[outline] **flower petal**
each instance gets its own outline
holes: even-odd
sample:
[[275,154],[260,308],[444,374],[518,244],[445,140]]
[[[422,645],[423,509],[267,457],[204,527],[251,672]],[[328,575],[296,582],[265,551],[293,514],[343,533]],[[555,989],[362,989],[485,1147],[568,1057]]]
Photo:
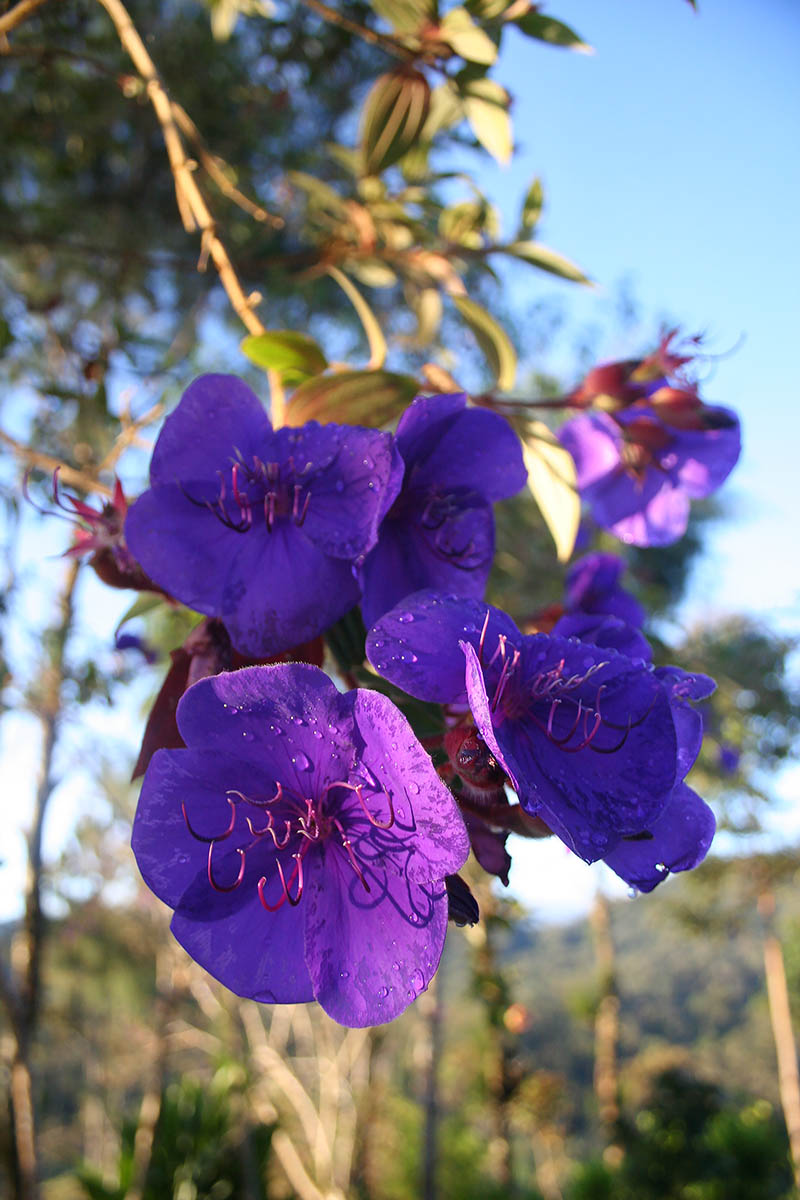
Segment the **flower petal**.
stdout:
[[342,1024],[353,1027],[364,1027],[390,1021],[406,1008],[428,986],[438,966],[446,932],[448,905],[444,881],[429,886],[412,883],[405,876],[366,867],[364,873],[371,890],[367,893],[341,854],[326,847],[324,872],[316,873],[303,903],[305,926],[305,955],[316,999],[330,1016]]
[[629,884],[644,892],[649,892],[670,873],[694,868],[703,860],[711,844],[715,830],[715,820],[712,811],[692,789],[683,784],[676,788],[662,815],[650,828],[652,839],[622,841],[605,859],[607,865]]
[[367,656],[376,671],[411,695],[421,699],[447,703],[460,703],[465,701],[464,660],[458,641],[463,640],[478,647],[487,611],[489,615],[485,644],[493,652],[502,634],[515,646],[522,636],[512,620],[503,612],[478,600],[430,591],[424,591],[408,597],[380,619],[367,637]]
[[[445,492],[457,487],[472,490],[488,501],[496,501],[513,495],[526,485],[527,477],[520,440],[508,422],[499,414],[476,408],[467,409],[464,396],[437,396],[419,399],[406,411],[397,428],[397,442],[407,467],[406,484],[418,489],[433,486]],[[460,411],[456,410],[454,401],[461,401]]]
[[[303,531],[326,554],[338,558],[353,560],[366,553],[377,542],[379,520],[396,495],[400,485],[400,465],[390,434],[357,426],[325,425],[310,422],[302,428],[278,430],[284,462],[292,457],[310,497]],[[302,473],[307,462],[308,474]]]
[[[197,963],[237,995],[267,1003],[298,1003],[311,1001],[315,996],[303,954],[303,916],[300,908],[285,902],[274,912],[266,911],[259,898],[257,884],[263,868],[263,861],[248,863],[241,884],[231,893],[215,893],[210,900],[208,879],[200,881],[187,895],[172,919],[171,929],[175,937]],[[284,892],[277,871],[265,871],[265,896],[268,903],[277,904]],[[307,869],[307,881],[316,874],[313,863]],[[220,876],[224,878],[225,865],[220,865]]]
[[159,750],[153,757],[145,775],[133,825],[132,848],[142,875],[149,888],[169,906],[175,908],[183,894],[200,873],[206,880],[207,845],[191,835],[180,805],[184,802],[193,828],[203,836],[211,837],[227,828],[232,814],[225,793],[230,788],[242,787],[243,767],[232,754],[190,750]]
[[376,691],[360,690],[348,694],[343,700],[352,698],[352,712],[357,738],[359,760],[372,771],[393,802],[395,822],[389,832],[406,850],[407,856],[402,868],[410,881],[421,883],[442,879],[445,875],[457,872],[469,854],[469,843],[464,822],[450,791],[441,780],[406,719],[389,699]]
[[367,558],[362,571],[362,614],[368,627],[406,597],[421,590],[432,589],[481,599],[490,572],[494,550],[494,520],[490,505],[481,503],[461,509],[450,516],[435,530],[426,530],[420,523],[421,507],[416,520],[406,511],[403,520],[388,519],[382,524],[379,542]]
[[151,484],[173,484],[179,481],[215,480],[217,471],[224,468],[237,449],[245,456],[262,453],[265,441],[272,435],[272,428],[266,412],[259,399],[242,380],[233,375],[206,374],[193,381],[185,391],[176,409],[167,417],[154,449],[150,469]]
[[250,667],[200,680],[185,693],[176,710],[180,732],[188,745],[229,753],[233,742],[242,756],[259,768],[261,795],[272,794],[276,780],[302,796],[317,784],[321,786],[331,778],[347,778],[355,757],[350,724],[340,708],[340,694],[330,679],[319,668],[306,664],[282,664],[274,666]]
[[618,425],[605,413],[594,413],[581,416],[566,422],[558,431],[558,438],[575,460],[578,488],[582,491],[603,479],[620,465],[622,440]]

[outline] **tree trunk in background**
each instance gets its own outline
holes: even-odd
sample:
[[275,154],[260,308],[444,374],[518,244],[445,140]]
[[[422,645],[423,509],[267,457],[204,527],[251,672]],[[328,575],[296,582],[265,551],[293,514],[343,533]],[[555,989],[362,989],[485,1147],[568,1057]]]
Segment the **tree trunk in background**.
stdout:
[[619,1038],[619,999],[616,977],[615,952],[611,928],[610,909],[607,897],[599,890],[590,918],[598,972],[599,998],[595,1019],[595,1042],[594,1087],[605,1146],[604,1158],[612,1164],[621,1161],[622,1152],[616,1140],[616,1133],[619,1110],[618,1042]]
[[427,1021],[429,1044],[429,1054],[426,1074],[424,1104],[424,1126],[422,1156],[422,1200],[437,1200],[438,1139],[440,1118],[439,1083],[439,1070],[442,1056],[444,1003],[443,996],[443,963],[431,984],[424,999],[427,1007]]
[[38,1021],[41,993],[41,966],[45,927],[41,901],[43,868],[42,845],[45,816],[56,783],[52,774],[53,757],[61,719],[66,645],[73,622],[73,599],[80,564],[74,559],[68,566],[59,599],[57,623],[43,638],[45,655],[35,695],[28,698],[29,709],[39,718],[42,728],[40,762],[31,827],[27,836],[28,857],[24,916],[21,929],[13,940],[11,970],[3,970],[1,995],[7,1009],[11,1027],[10,1080],[10,1106],[14,1152],[14,1186],[17,1200],[38,1200],[39,1194],[31,1054]]
[[764,963],[771,1024],[777,1059],[780,1098],[789,1139],[796,1186],[800,1191],[800,1082],[796,1045],[793,1030],[782,946],[772,927],[775,908],[775,898],[772,890],[764,890],[758,898],[758,910],[762,919]]

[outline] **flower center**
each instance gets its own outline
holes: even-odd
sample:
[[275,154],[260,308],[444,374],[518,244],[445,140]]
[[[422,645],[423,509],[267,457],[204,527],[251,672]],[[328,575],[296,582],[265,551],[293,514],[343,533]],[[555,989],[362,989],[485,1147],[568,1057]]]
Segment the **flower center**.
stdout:
[[207,508],[228,528],[236,532],[246,532],[262,520],[268,532],[272,532],[277,520],[289,518],[298,526],[302,526],[306,518],[310,501],[310,493],[303,480],[312,465],[308,463],[299,472],[291,455],[285,463],[264,462],[255,454],[248,463],[240,456],[227,470],[218,472],[219,488],[216,499],[200,501],[183,492],[193,504]]
[[[209,883],[215,891],[227,893],[239,887],[245,875],[247,856],[262,845],[271,851],[282,892],[275,904],[266,899],[267,876],[262,875],[256,884],[259,898],[266,911],[275,912],[287,902],[293,907],[300,903],[304,887],[304,861],[313,849],[329,838],[342,851],[366,892],[370,890],[358,852],[358,843],[368,828],[389,829],[394,825],[395,816],[391,797],[384,791],[363,782],[337,780],[326,785],[316,799],[293,795],[277,781],[274,795],[266,799],[246,795],[237,789],[228,789],[224,795],[230,811],[227,828],[211,836],[202,835],[192,826],[185,803],[181,807],[188,832],[197,840],[208,845],[207,874]],[[247,833],[240,827],[240,832],[246,839],[245,845],[235,847],[239,858],[238,875],[229,883],[219,881],[214,866],[214,847],[232,837],[242,808]],[[374,815],[374,800],[383,795],[388,805],[388,820],[382,820]]]

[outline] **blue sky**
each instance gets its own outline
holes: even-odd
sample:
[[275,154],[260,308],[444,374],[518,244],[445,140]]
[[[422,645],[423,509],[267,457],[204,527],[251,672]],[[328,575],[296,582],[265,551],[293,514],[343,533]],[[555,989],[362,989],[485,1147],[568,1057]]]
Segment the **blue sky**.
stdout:
[[[654,325],[660,316],[676,319],[688,332],[707,331],[709,350],[736,351],[716,364],[704,392],[708,400],[737,408],[745,426],[743,461],[726,491],[736,520],[717,530],[688,610],[747,608],[797,622],[800,587],[793,495],[800,441],[800,393],[796,363],[800,309],[800,154],[800,4],[791,0],[702,0],[697,16],[684,0],[653,0],[643,5],[624,0],[565,0],[549,10],[575,27],[597,51],[592,57],[549,49],[520,36],[509,37],[500,76],[515,95],[513,117],[520,153],[510,169],[482,172],[483,181],[513,227],[520,195],[534,173],[542,174],[548,198],[540,239],[578,261],[600,286],[595,293],[547,283],[531,272],[529,288],[539,294],[558,291],[578,322],[610,324],[616,286],[626,278],[644,314]],[[632,349],[609,341],[608,356]]]

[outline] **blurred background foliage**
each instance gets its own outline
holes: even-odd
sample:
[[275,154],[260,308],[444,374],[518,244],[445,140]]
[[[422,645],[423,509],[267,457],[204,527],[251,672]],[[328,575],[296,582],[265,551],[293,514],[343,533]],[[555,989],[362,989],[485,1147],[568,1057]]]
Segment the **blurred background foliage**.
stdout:
[[[184,229],[150,87],[121,42],[111,3],[70,0],[18,6],[0,2],[0,411],[3,591],[2,712],[28,712],[41,726],[40,772],[30,829],[24,916],[2,928],[0,1041],[9,1100],[0,1114],[0,1188],[15,1200],[140,1200],[490,1198],[557,1200],[770,1200],[794,1195],[786,1126],[792,1102],[774,1067],[793,1058],[764,995],[777,943],[792,1005],[800,988],[800,926],[794,851],[752,854],[747,842],[772,800],[771,776],[788,760],[800,718],[791,640],[738,616],[682,632],[675,616],[716,504],[698,505],[686,538],[666,550],[626,550],[630,585],[647,607],[657,658],[714,675],[720,686],[705,708],[707,739],[692,781],[739,842],[644,905],[599,902],[594,922],[539,928],[516,904],[474,877],[483,923],[451,937],[434,987],[391,1028],[343,1032],[313,1009],[263,1010],[224,993],[170,942],[163,912],[138,884],[127,844],[135,797],[123,762],[97,738],[77,765],[57,749],[91,704],[120,705],[135,683],[154,696],[169,658],[197,619],[184,608],[139,607],[128,626],[159,655],[154,667],[136,653],[88,646],[72,635],[91,594],[72,568],[38,624],[29,611],[28,574],[20,572],[20,538],[38,537],[39,521],[20,503],[23,471],[36,504],[50,508],[54,466],[67,486],[102,503],[122,456],[127,487],[143,483],[146,437],[199,370],[235,370],[297,418],[392,422],[414,391],[465,387],[488,404],[503,396],[554,398],[576,382],[542,376],[535,359],[560,326],[560,313],[542,308],[518,363],[519,330],[532,316],[515,310],[500,263],[515,262],[583,284],[583,270],[536,238],[545,196],[537,179],[520,198],[517,229],[505,231],[479,184],[478,153],[504,160],[513,152],[511,100],[496,71],[497,48],[511,29],[563,51],[586,49],[579,33],[520,0],[468,0],[463,7],[416,0],[337,4],[215,0],[210,4],[131,0],[127,10],[156,66],[211,225]],[[580,531],[570,486],[501,505],[491,598],[522,622],[562,598],[564,566],[555,564],[553,538],[569,549]],[[104,804],[86,808],[58,861],[43,863],[42,828],[55,786],[80,765]],[[214,237],[223,245],[247,299],[249,341],[214,272]],[[28,1087],[37,1136],[19,1140]],[[620,550],[606,535],[586,534],[588,545]],[[533,454],[539,442],[519,416]]]

